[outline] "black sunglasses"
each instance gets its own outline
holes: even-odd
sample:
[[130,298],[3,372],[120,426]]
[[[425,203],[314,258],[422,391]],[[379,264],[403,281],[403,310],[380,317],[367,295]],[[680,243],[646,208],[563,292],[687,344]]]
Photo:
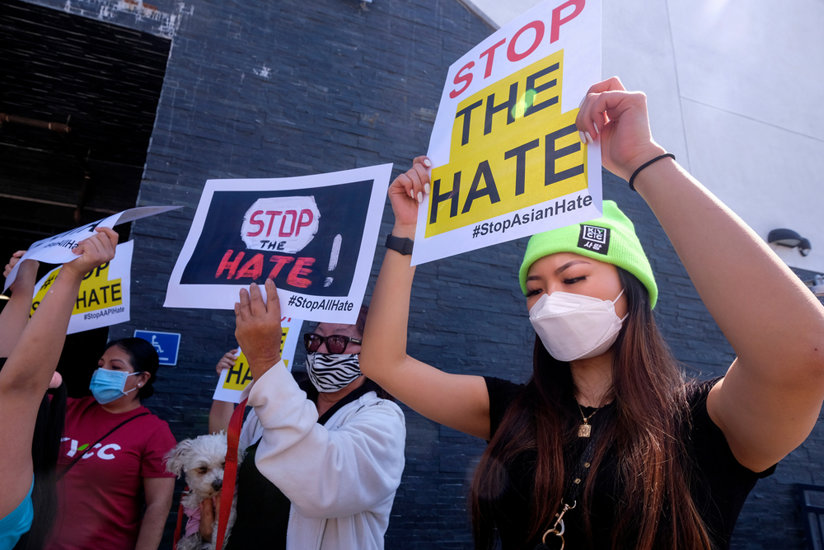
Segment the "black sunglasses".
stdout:
[[325,342],[329,352],[333,354],[342,354],[350,342],[358,345],[362,344],[362,340],[342,335],[336,335],[324,336],[314,333],[305,333],[303,336],[306,351],[312,353],[316,352],[319,348],[321,344]]

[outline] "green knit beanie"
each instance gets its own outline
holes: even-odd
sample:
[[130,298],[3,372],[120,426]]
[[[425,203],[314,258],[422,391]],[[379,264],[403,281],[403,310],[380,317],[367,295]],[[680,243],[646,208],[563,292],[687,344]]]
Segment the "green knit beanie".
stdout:
[[620,267],[634,275],[648,290],[651,308],[656,305],[658,293],[657,286],[648,260],[634,229],[633,224],[619,208],[614,201],[604,200],[603,205],[603,216],[597,219],[552,230],[534,235],[529,240],[519,272],[520,287],[523,293],[527,295],[526,282],[528,270],[534,262],[545,256],[560,252],[569,252],[588,257]]

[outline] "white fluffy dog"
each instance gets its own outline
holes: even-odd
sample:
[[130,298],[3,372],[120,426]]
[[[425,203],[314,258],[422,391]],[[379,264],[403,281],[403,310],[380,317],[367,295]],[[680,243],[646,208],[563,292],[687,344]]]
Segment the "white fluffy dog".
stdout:
[[[180,499],[188,517],[194,512],[199,521],[199,504],[218,495],[222,487],[227,443],[226,435],[222,432],[217,434],[205,435],[180,441],[166,456],[166,470],[178,476],[184,475],[189,491]],[[218,516],[216,511],[214,519],[211,544],[202,542],[198,530],[188,525],[186,531],[189,535],[180,537],[177,547],[178,550],[189,550],[214,549],[217,535],[217,524]],[[236,496],[235,494],[224,540],[224,546],[229,537],[229,533],[235,520],[235,510]]]

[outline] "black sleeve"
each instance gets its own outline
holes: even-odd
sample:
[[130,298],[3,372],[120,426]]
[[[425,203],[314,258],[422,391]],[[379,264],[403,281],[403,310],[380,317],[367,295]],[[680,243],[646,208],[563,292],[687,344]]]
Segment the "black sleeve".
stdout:
[[525,386],[516,384],[506,380],[494,377],[484,377],[489,395],[490,407],[490,438],[494,435],[498,428],[508,407],[522,390]]
[[749,492],[751,491],[758,479],[771,475],[775,470],[775,465],[760,473],[753,472],[740,464],[733,454],[722,431],[711,419],[707,410],[707,397],[710,390],[720,379],[691,383],[686,387],[691,419],[686,448],[692,467],[689,482],[693,499],[712,538],[723,548],[727,548],[736,520]]
[[[763,478],[772,474],[775,470],[775,465],[760,473],[753,472],[740,464],[734,456],[721,429],[710,418],[707,408],[707,398],[710,391],[722,378],[716,378],[711,380],[690,383],[687,388],[687,398],[689,403],[692,420],[692,442],[698,447],[699,454],[704,454],[708,460],[712,456],[716,461],[721,460],[730,470],[740,468],[745,475],[749,473],[756,478]],[[706,456],[709,452],[711,456]]]

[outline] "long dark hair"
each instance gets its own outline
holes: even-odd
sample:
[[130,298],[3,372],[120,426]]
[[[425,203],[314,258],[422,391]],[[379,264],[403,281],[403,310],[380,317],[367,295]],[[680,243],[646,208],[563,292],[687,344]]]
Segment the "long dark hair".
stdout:
[[34,477],[34,485],[32,493],[32,501],[34,512],[31,528],[15,545],[14,550],[39,550],[43,548],[50,533],[57,510],[56,468],[65,416],[67,393],[65,384],[61,383],[58,388],[48,390],[41,402],[36,419],[32,442],[32,461]]
[[[646,288],[630,272],[617,268],[628,302],[628,316],[614,345],[612,398],[615,404],[615,412],[604,425],[597,441],[590,474],[585,482],[581,504],[586,531],[590,532],[588,521],[597,471],[608,451],[617,454],[621,493],[612,540],[612,547],[650,550],[654,548],[689,549],[711,549],[708,534],[689,492],[690,465],[684,447],[683,426],[688,418],[684,376],[655,325]],[[568,363],[553,359],[536,337],[533,358],[533,375],[524,390],[508,409],[484,453],[475,474],[470,496],[476,549],[485,550],[494,548],[496,504],[508,479],[507,464],[526,451],[536,451],[535,479],[527,531],[522,534],[521,547],[542,534],[551,524],[560,507],[567,475],[564,464],[563,446],[574,438],[574,428],[581,421],[565,411],[574,410],[575,388]]]

